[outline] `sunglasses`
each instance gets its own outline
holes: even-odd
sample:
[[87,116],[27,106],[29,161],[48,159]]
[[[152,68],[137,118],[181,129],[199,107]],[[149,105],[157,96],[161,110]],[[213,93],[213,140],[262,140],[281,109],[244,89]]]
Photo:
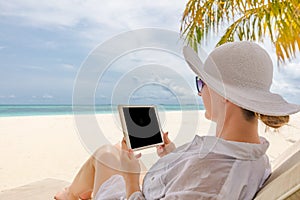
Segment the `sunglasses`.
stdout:
[[201,79],[200,77],[196,76],[196,85],[198,93],[202,93],[201,92],[205,84]]

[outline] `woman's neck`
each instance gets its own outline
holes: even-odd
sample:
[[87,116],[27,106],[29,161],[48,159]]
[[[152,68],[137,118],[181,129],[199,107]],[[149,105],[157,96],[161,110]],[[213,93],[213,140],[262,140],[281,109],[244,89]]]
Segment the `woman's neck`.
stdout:
[[217,121],[216,134],[216,136],[226,140],[239,142],[254,143],[260,143],[260,140],[258,134],[258,121],[259,120],[255,119],[248,121],[243,116],[236,113],[234,114],[229,114],[227,115],[223,118]]

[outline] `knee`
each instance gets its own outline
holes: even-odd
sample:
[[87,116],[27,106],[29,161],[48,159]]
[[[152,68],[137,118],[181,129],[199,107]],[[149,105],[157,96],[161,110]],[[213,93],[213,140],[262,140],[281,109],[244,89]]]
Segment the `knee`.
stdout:
[[115,149],[117,148],[111,145],[104,145],[100,147],[93,153],[94,158],[95,157],[100,157],[104,154],[117,154],[117,151],[119,150]]
[[117,148],[111,145],[104,145],[96,150],[93,155],[93,158],[96,162],[96,164],[106,164],[104,165],[115,163],[117,162],[119,157],[119,153]]

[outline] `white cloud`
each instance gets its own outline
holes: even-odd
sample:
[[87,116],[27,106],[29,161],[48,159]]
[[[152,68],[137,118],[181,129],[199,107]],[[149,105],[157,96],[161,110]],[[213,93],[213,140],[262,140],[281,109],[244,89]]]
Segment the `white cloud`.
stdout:
[[[170,51],[172,52],[168,52],[160,49],[142,49],[131,52],[116,59],[112,65],[110,65],[110,70],[118,72],[125,73],[129,71],[130,70],[134,70],[134,69],[143,67],[147,68],[147,65],[152,65],[163,66],[168,68],[172,71],[176,71],[177,73],[182,75],[191,72],[185,62],[184,59],[175,54],[174,50],[170,48],[171,49],[165,49]],[[182,48],[179,44],[177,48]],[[160,40],[159,38],[157,42],[161,41]],[[162,41],[160,42],[164,42],[166,41]],[[173,44],[169,44],[170,46]]]
[[47,41],[44,43],[44,47],[45,47],[49,49],[54,49],[58,48],[59,44],[57,42],[53,41]]
[[[149,99],[156,100],[158,104],[161,101],[169,100],[169,103],[173,103],[181,98],[185,103],[189,102],[189,103],[193,101],[194,93],[193,89],[189,88],[189,83],[182,77],[179,78],[178,75],[172,73],[168,75],[164,75],[162,72],[158,70],[152,74],[148,77],[144,77],[140,82],[127,82],[129,88],[133,88],[135,87],[130,87],[131,83],[135,85],[136,89],[132,94],[132,98],[136,100],[144,100]],[[133,79],[137,79],[134,76]]]
[[[26,1],[18,0],[11,0],[13,1],[2,2],[0,3],[1,11],[1,15],[12,17],[17,17],[22,20],[25,24],[29,25],[38,26],[70,26],[75,24],[74,20],[77,20],[74,16],[77,5],[75,3],[72,7],[71,4],[72,2],[67,3],[67,1],[62,1],[58,2],[52,1],[47,1],[37,2],[33,0],[24,0]],[[65,10],[65,16],[63,13]]]
[[61,67],[64,69],[70,70],[74,70],[75,69],[74,65],[68,64],[61,64]]
[[300,61],[297,63],[294,62],[286,64],[285,66],[281,67],[279,72],[283,73],[286,77],[293,78],[299,78],[300,76]]
[[[104,41],[123,31],[147,27],[159,27],[179,31],[180,21],[187,0],[166,0],[162,1],[144,0],[113,0],[107,1],[91,0],[87,1],[83,0],[62,0],[58,1],[52,0],[43,1],[29,0],[11,0],[7,1],[0,1],[0,19],[15,19],[17,25],[32,26],[49,30],[54,33],[58,30],[70,29],[70,34],[78,35],[79,41],[85,44],[91,42],[91,46],[95,45],[94,41]],[[188,81],[193,84],[193,74],[183,60],[176,56],[159,51],[148,50],[138,52],[134,52],[126,56],[126,58],[121,58],[114,64],[111,71],[129,73],[128,69],[132,66],[138,66],[143,64],[156,63],[168,67],[169,71],[177,73]],[[263,45],[268,51],[272,57],[275,66],[274,81],[274,91],[286,95],[291,93],[296,94],[300,94],[299,82],[300,72],[300,62],[299,60],[281,67],[279,73],[276,69],[276,57],[274,49],[267,39]],[[153,79],[153,81],[163,85],[167,85],[169,89],[179,94],[184,96],[189,94],[185,88],[181,87],[181,83],[176,83],[178,76],[173,75],[173,77]],[[41,41],[41,44],[47,48],[56,50],[61,45],[49,39],[48,41]],[[71,64],[65,63],[63,64],[55,64],[55,69],[66,70],[76,70],[75,66]],[[139,85],[144,77],[136,75],[131,78],[135,80],[134,84]],[[38,66],[23,66],[27,69],[44,70],[48,69]],[[42,96],[32,96],[32,98],[53,98],[52,95],[46,94]],[[213,38],[206,50],[211,51],[215,38]],[[8,47],[0,46],[0,50]],[[0,98],[6,98],[9,96],[0,96]],[[195,86],[190,84],[193,90]],[[108,76],[112,77],[111,72]],[[168,73],[164,71],[161,73]]]
[[8,96],[2,95],[0,95],[0,98],[3,99],[12,99],[16,98],[16,95],[12,94],[10,95],[6,95]]
[[281,94],[288,101],[290,101],[294,103],[298,103],[299,105],[300,99],[300,78],[299,80],[300,74],[300,60],[296,58],[293,62],[287,63],[283,66],[278,67],[280,68],[275,68],[274,72],[274,76],[272,88],[271,89],[273,92]]
[[170,79],[171,78],[162,78],[158,77],[153,81],[158,81],[156,82],[160,83],[164,85],[168,85],[168,86],[173,82],[171,81],[175,81]]
[[35,26],[47,29],[69,27],[76,27],[80,29],[80,31],[75,31],[84,36],[99,40],[100,33],[108,36],[111,35],[111,31],[115,33],[126,30],[145,27],[160,27],[178,30],[182,13],[185,7],[185,1],[181,0],[158,1],[146,0],[128,0],[124,1],[120,0],[103,1],[93,0],[86,1],[78,0],[62,0],[58,1],[52,0],[47,1],[25,0],[12,0],[8,1],[0,1],[0,16],[13,17],[17,17],[18,23],[28,26]]
[[45,99],[50,99],[54,98],[52,95],[46,94],[41,97]]

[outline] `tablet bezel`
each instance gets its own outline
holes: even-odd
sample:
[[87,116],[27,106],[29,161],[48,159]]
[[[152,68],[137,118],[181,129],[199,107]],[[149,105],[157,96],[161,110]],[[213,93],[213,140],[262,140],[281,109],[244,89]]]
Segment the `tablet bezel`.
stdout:
[[[162,145],[164,144],[163,137],[163,132],[161,128],[160,120],[158,114],[157,109],[155,105],[118,105],[118,109],[120,117],[121,124],[122,126],[123,134],[126,140],[126,143],[128,148],[134,150],[132,151],[136,151],[140,150],[157,146]],[[157,143],[145,146],[132,149],[131,147],[131,143],[130,141],[127,127],[123,110],[123,108],[154,108],[154,111],[157,119],[160,132],[161,139],[162,141],[161,143]]]

